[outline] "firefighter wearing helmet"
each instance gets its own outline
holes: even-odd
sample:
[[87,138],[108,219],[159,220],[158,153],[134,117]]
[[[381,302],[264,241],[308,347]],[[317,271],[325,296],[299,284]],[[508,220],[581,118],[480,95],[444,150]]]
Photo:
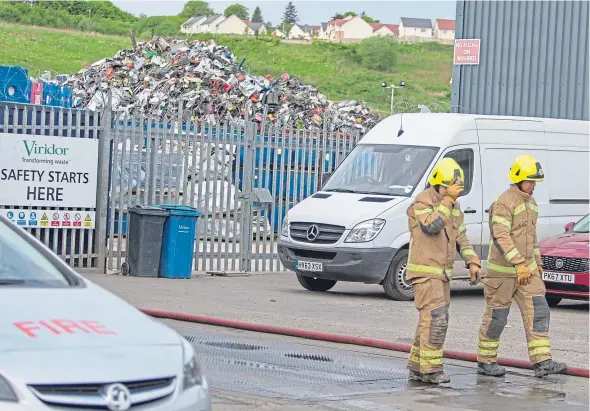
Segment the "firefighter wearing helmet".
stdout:
[[418,195],[414,203],[408,208],[407,213],[411,237],[406,276],[413,283],[415,305],[419,312],[419,322],[410,354],[408,366],[410,379],[436,384],[449,382],[450,378],[443,372],[443,347],[447,332],[450,300],[450,282],[454,260],[458,250],[469,269],[471,278],[470,284],[475,285],[481,279],[480,260],[466,237],[466,228],[457,199],[463,190],[464,173],[456,161],[450,158],[443,158],[435,166],[429,178],[429,187]]
[[497,358],[501,335],[506,325],[513,297],[519,307],[524,324],[530,360],[536,376],[541,377],[551,374],[564,373],[567,369],[566,364],[553,361],[550,350],[549,332],[550,310],[545,297],[546,291],[542,276],[542,263],[540,251],[537,244],[536,224],[538,217],[538,207],[532,195],[536,184],[544,180],[544,174],[540,163],[531,155],[522,155],[517,157],[509,173],[509,177],[513,184],[492,204],[489,211],[490,245],[487,266],[488,273],[484,283],[484,292],[486,304],[485,312],[479,332],[478,355],[478,373],[490,376],[503,376],[506,370],[497,364]]

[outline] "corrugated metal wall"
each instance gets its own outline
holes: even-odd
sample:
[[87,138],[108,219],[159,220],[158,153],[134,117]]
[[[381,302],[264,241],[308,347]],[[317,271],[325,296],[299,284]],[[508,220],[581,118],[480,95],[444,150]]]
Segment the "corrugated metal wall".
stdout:
[[589,120],[589,18],[589,1],[457,1],[456,39],[481,39],[480,64],[472,66],[453,66],[452,103],[456,111],[477,114],[508,115]]

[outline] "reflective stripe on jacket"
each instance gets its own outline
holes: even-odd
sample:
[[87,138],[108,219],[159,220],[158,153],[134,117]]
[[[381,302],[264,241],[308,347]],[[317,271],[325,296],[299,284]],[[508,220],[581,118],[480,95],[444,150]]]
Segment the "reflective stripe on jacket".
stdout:
[[537,242],[536,226],[538,215],[538,207],[533,197],[523,192],[513,185],[507,190],[491,205],[489,213],[490,240],[490,248],[487,263],[488,277],[516,276],[516,264],[525,263],[533,273],[538,272],[538,267],[542,266],[541,256]]
[[463,214],[460,209],[458,201],[453,203],[451,199],[442,196],[431,187],[418,195],[414,203],[408,208],[407,212],[409,229],[411,236],[408,264],[406,270],[406,278],[430,277],[437,278],[447,281],[451,278],[453,264],[458,251],[468,267],[472,262],[481,267],[480,260],[467,238]]

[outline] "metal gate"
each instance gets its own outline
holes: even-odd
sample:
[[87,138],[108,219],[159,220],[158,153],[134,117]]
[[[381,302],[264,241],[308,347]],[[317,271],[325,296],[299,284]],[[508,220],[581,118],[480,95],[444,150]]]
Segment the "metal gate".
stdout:
[[[232,123],[206,122],[183,122],[182,112],[176,121],[161,124],[151,118],[123,116],[113,120],[110,189],[108,199],[106,265],[107,272],[118,272],[127,255],[128,209],[136,205],[180,204],[193,206],[204,214],[198,221],[193,267],[194,271],[207,272],[249,272],[278,271],[283,269],[277,257],[277,242],[286,211],[319,189],[322,173],[333,171],[359,140],[359,133],[332,132],[329,124],[324,124],[323,129],[301,130],[294,126],[280,127],[270,123],[244,120]],[[260,189],[267,189],[272,199],[269,203],[260,203]]]
[[[99,113],[72,109],[9,103],[0,103],[0,133],[9,133],[29,135],[98,139],[100,128]],[[104,247],[99,246],[102,238],[104,242],[104,223],[100,221],[100,199],[96,209],[52,207],[52,209],[62,211],[71,211],[71,214],[92,211],[96,211],[96,225],[94,229],[61,228],[26,228],[38,239],[51,249],[71,266],[80,271],[85,270],[100,271],[104,270],[104,260],[98,257]],[[0,209],[11,209],[20,214],[20,210],[27,214],[36,207],[26,207],[7,204],[1,204]],[[100,171],[97,192],[105,194],[107,186],[105,179],[100,178]],[[99,168],[103,158],[105,145],[101,144],[99,148]]]

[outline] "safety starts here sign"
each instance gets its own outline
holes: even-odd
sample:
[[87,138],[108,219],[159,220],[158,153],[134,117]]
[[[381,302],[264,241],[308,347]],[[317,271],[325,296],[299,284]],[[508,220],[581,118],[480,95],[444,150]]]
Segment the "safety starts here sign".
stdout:
[[98,140],[94,139],[29,135],[0,133],[0,205],[9,206],[96,208],[96,194],[98,170]]
[[480,58],[480,39],[456,39],[454,49],[454,65],[478,65]]

